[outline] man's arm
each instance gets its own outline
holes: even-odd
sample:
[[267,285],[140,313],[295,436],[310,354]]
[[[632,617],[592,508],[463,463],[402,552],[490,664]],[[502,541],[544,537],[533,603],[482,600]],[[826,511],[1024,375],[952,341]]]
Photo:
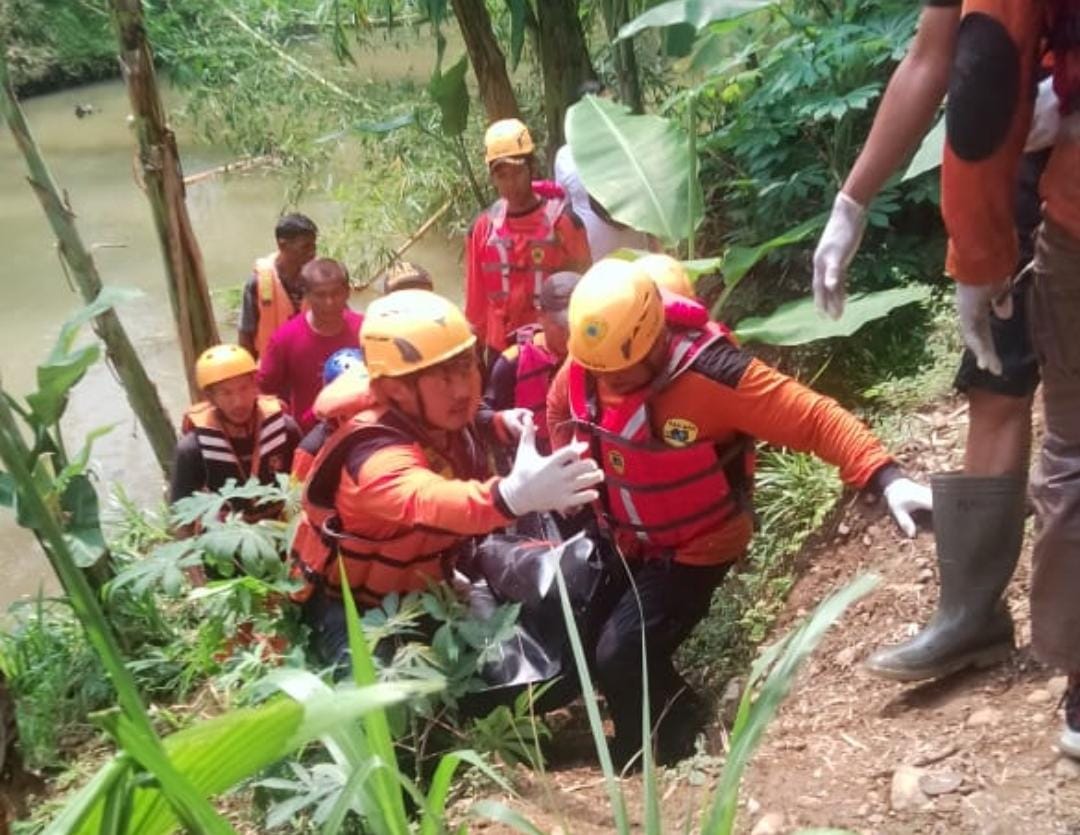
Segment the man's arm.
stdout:
[[501,443],[509,443],[511,439],[498,436],[499,428],[495,417],[498,412],[508,409],[514,408],[518,349],[515,345],[500,355],[493,365],[489,381],[476,416],[476,422],[483,430],[492,432]]
[[347,529],[354,518],[362,531],[381,524],[394,528],[405,526],[423,526],[465,535],[484,534],[507,525],[513,517],[499,495],[496,486],[498,479],[494,478],[483,481],[446,478],[432,471],[420,448],[412,444],[391,444],[366,454],[362,448],[355,449],[346,465],[347,478],[343,478],[337,504]]
[[486,345],[485,339],[487,312],[487,300],[483,280],[481,253],[488,235],[488,223],[485,214],[481,214],[474,222],[470,229],[466,244],[466,259],[465,316],[472,326],[481,345]]
[[259,311],[256,296],[256,278],[252,276],[247,279],[242,290],[240,315],[238,327],[238,344],[250,352],[254,358],[258,358],[255,346],[255,337],[258,327]]
[[913,151],[917,143],[926,132],[946,92],[960,18],[960,3],[948,0],[927,3],[923,10],[912,46],[893,74],[874,119],[867,141],[836,198],[828,221],[814,254],[813,292],[818,309],[837,319],[844,310],[846,272],[859,247],[866,224],[866,208],[887,180]]
[[570,443],[573,439],[573,427],[571,423],[571,415],[569,403],[569,376],[570,360],[563,363],[556,373],[549,387],[546,402],[546,412],[552,449],[558,449]]
[[556,231],[565,254],[565,261],[562,269],[583,273],[590,267],[592,262],[586,229],[584,224],[567,202],[566,207],[556,222]]
[[921,13],[915,37],[907,53],[892,75],[876,114],[866,142],[843,186],[843,192],[864,207],[872,201],[886,181],[913,152],[928,129],[946,93],[960,18],[960,3],[949,5],[927,5]]
[[205,469],[195,432],[189,432],[182,437],[176,447],[168,500],[172,504],[195,493],[205,487]]

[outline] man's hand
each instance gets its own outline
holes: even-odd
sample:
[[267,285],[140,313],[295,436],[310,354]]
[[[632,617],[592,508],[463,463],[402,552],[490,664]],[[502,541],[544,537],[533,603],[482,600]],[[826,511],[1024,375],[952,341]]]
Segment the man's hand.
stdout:
[[971,285],[958,283],[956,289],[956,303],[962,336],[965,344],[973,353],[978,367],[997,376],[1002,375],[1002,365],[993,342],[990,318],[991,311],[998,299],[1002,299],[997,308],[999,317],[1005,319],[1011,317],[1012,311],[1008,280],[988,285]]
[[522,408],[513,408],[500,411],[496,413],[496,418],[509,437],[516,440],[521,438],[526,426],[533,426],[533,414],[530,409]]
[[844,310],[846,277],[847,269],[858,249],[866,226],[866,209],[842,191],[837,194],[829,219],[816,248],[813,260],[813,291],[816,305],[819,310],[834,319],[839,319]]
[[574,442],[546,457],[539,454],[535,446],[536,428],[530,420],[522,432],[513,467],[508,475],[499,481],[497,488],[508,509],[516,516],[522,516],[532,512],[565,511],[596,500],[599,492],[594,488],[603,480],[603,473],[592,459],[580,457],[587,449],[587,444]]
[[892,516],[907,538],[915,537],[917,526],[911,514],[920,511],[932,511],[932,494],[929,487],[917,483],[907,478],[899,478],[889,483],[884,490],[884,496]]

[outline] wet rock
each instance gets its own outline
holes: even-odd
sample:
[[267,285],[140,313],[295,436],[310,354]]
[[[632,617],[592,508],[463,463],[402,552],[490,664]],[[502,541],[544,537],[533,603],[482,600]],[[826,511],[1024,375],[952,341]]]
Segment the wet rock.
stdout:
[[963,776],[954,772],[938,772],[924,775],[919,779],[919,787],[924,794],[933,797],[952,793],[960,789],[963,783]]
[[778,812],[772,812],[766,814],[760,818],[751,830],[751,835],[782,835],[785,825],[785,818],[783,814]]
[[894,772],[891,784],[890,795],[890,806],[895,812],[919,807],[928,801],[928,796],[921,790],[920,781],[926,774],[925,770],[909,765],[901,765]]
[[729,727],[734,723],[745,685],[745,679],[741,677],[732,677],[727,683],[717,705],[719,715],[723,723]]
[[989,707],[976,710],[969,715],[966,721],[966,725],[973,728],[978,727],[990,727],[998,725],[1001,721],[1002,717],[1001,711],[995,708]]

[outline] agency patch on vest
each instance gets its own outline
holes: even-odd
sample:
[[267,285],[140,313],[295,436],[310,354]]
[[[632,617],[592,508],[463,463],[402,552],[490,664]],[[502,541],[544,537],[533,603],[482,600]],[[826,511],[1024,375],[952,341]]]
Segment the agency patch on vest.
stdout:
[[662,437],[667,444],[674,447],[686,447],[695,441],[699,431],[697,425],[688,420],[680,418],[670,418],[664,424],[662,431]]

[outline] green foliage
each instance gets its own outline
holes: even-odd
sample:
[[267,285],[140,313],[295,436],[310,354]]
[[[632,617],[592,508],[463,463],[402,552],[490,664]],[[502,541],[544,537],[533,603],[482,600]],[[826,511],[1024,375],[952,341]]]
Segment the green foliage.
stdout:
[[619,38],[629,38],[648,28],[658,27],[691,26],[696,32],[714,21],[731,19],[762,10],[771,4],[766,0],[671,0],[659,4],[641,14],[619,29]]
[[782,305],[769,316],[741,319],[735,332],[738,339],[744,343],[761,342],[773,345],[792,346],[823,339],[850,336],[871,321],[882,318],[898,307],[924,301],[930,297],[930,289],[924,285],[913,285],[868,294],[860,293],[848,298],[843,315],[837,320],[823,317],[815,308],[813,299],[808,296]]
[[6,0],[0,6],[0,42],[5,50],[15,88],[21,94],[30,94],[117,74],[115,43],[108,18],[104,0]]
[[28,766],[39,769],[59,767],[66,752],[95,733],[87,720],[88,715],[111,704],[115,696],[101,663],[87,642],[78,621],[68,607],[59,602],[39,597],[35,602],[19,605],[12,610],[13,622],[0,636],[0,671],[16,704],[16,719],[21,753]]
[[588,190],[618,221],[654,235],[672,244],[686,237],[687,230],[696,228],[702,218],[702,199],[685,133],[670,120],[654,115],[633,115],[626,107],[595,96],[587,96],[567,111],[566,132],[582,180]]

